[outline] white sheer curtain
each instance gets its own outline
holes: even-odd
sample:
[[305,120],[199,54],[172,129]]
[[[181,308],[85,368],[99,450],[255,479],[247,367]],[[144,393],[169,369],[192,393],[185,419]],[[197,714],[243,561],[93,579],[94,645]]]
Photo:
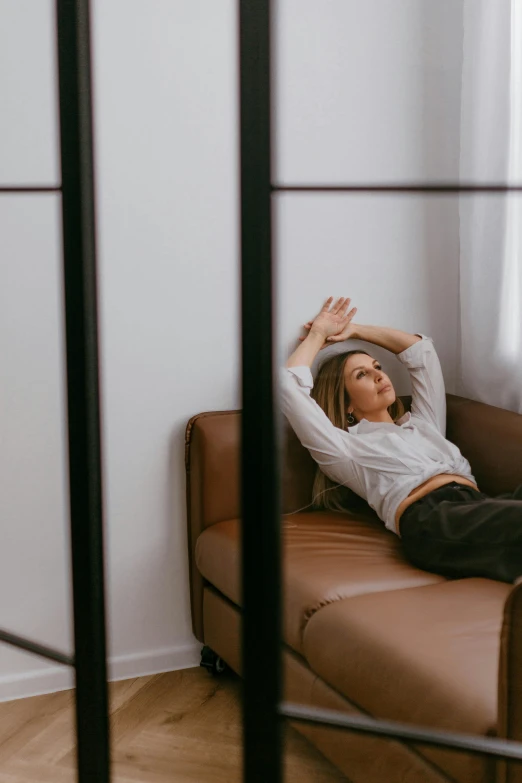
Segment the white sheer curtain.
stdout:
[[[522,195],[480,195],[461,195],[460,202],[460,372],[458,394],[522,413]],[[462,87],[460,177],[462,181],[522,183],[522,0],[464,0],[464,33]]]

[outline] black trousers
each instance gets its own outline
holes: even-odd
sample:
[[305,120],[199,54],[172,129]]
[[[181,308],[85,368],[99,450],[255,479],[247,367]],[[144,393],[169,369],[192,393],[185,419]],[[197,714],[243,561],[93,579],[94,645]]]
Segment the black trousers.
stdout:
[[511,583],[522,574],[522,484],[512,493],[491,497],[468,486],[452,482],[431,492],[407,508],[400,519],[400,534],[407,559],[418,568],[451,578],[484,577]]

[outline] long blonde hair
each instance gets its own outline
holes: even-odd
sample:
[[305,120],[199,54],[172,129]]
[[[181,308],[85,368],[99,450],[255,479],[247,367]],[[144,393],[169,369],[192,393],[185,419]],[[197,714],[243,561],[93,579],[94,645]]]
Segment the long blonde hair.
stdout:
[[[344,384],[344,369],[347,359],[354,354],[361,354],[370,355],[364,350],[353,350],[346,353],[338,354],[327,360],[322,364],[315,379],[311,395],[323,410],[333,424],[343,430],[347,430],[347,415],[346,410],[350,403],[350,398]],[[338,511],[353,510],[360,502],[358,496],[346,487],[338,486],[323,473],[321,469],[317,466],[313,487],[313,508],[318,509],[326,509]],[[402,402],[398,397],[387,409],[394,422],[404,415],[405,410]]]

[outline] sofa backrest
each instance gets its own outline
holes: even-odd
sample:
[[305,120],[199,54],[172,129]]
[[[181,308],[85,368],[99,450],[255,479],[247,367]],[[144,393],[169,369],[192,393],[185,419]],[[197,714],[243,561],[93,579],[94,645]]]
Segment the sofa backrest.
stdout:
[[[240,410],[204,413],[194,416],[186,427],[186,468],[192,475],[192,490],[191,497],[192,511],[200,517],[202,529],[219,521],[239,517]],[[481,490],[491,495],[509,491],[522,482],[522,416],[515,413],[447,393],[447,438],[457,445],[469,461]],[[283,437],[282,472],[282,504],[284,513],[303,507],[310,503],[315,470],[315,464],[308,452],[300,443],[289,426],[285,422]],[[410,410],[411,396],[401,396],[405,409]]]
[[[240,411],[203,412],[191,418],[186,429],[185,449],[187,484],[187,517],[193,614],[196,637],[200,632],[197,607],[202,599],[203,582],[196,569],[194,561],[195,542],[204,528],[221,521],[240,517]],[[447,393],[447,438],[457,445],[470,463],[479,488],[491,496],[513,490],[522,480],[522,415]],[[316,465],[307,451],[284,420],[281,487],[283,514],[307,506],[311,501]],[[411,396],[401,396],[405,409],[410,410]]]
[[446,437],[458,446],[462,453],[470,463],[479,488],[483,492],[492,496],[514,490],[518,484],[522,483],[522,415],[455,395],[447,394],[447,424]]
[[[191,490],[187,499],[190,504],[192,514],[200,519],[201,529],[220,521],[239,517],[240,481],[240,443],[241,411],[224,411],[199,414],[191,419],[186,429],[186,468]],[[308,451],[304,449],[289,426],[285,425],[283,440],[284,444],[282,486],[282,500],[284,511],[297,509],[310,503],[311,491],[315,473],[315,464]]]

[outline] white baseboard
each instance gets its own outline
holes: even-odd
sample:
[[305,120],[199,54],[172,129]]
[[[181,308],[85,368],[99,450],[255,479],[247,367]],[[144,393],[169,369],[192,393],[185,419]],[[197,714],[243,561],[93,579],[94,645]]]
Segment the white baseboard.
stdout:
[[0,678],[0,702],[65,690],[74,687],[74,672],[66,666],[54,666],[41,669],[7,676]]
[[108,680],[113,681],[190,668],[199,666],[202,645],[196,642],[171,648],[162,649],[148,653],[140,653],[117,657],[108,661]]
[[[185,645],[153,651],[116,657],[108,660],[108,680],[115,681],[199,666],[201,643],[190,643]],[[19,674],[11,675],[0,678],[0,702],[56,692],[74,687],[74,672],[65,666],[54,666]]]

